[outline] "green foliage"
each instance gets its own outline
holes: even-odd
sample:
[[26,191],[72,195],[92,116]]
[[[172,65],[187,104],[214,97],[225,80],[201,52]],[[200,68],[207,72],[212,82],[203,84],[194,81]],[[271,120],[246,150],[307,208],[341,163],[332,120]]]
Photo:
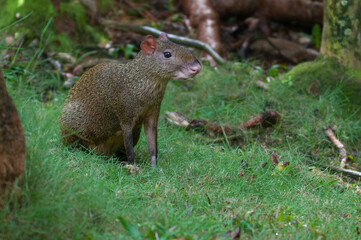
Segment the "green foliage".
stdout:
[[69,52],[74,48],[74,42],[68,35],[64,33],[65,34],[56,34],[52,35],[52,43],[54,44],[49,45],[50,50],[55,51],[61,49],[62,51]]
[[293,85],[292,76],[291,75],[286,76],[288,77],[283,77],[281,81],[283,84],[289,84],[287,85],[291,86]]
[[141,240],[143,239],[141,234],[138,229],[135,225],[127,221],[123,218],[119,216],[118,218],[121,223],[123,226],[128,232],[133,239],[137,240]]
[[[53,21],[48,27],[47,31],[52,35],[48,42],[53,42],[50,46],[52,51],[70,51],[75,44],[86,41],[96,44],[106,38],[102,30],[89,24],[89,20],[84,7],[79,1],[72,0],[66,1],[60,1],[59,8],[59,12],[55,11],[53,4],[50,0],[39,0],[35,1],[23,0],[18,0],[14,1],[10,0],[6,0],[6,3],[4,7],[0,9],[0,16],[9,16],[0,18],[0,31],[0,36],[5,36],[5,34],[17,36],[17,39],[24,38],[30,41],[36,38],[40,38],[40,34],[42,30],[46,25],[50,19],[69,19],[74,22],[75,26],[65,26],[73,29],[75,36],[69,36],[69,34],[56,32]],[[15,16],[18,13],[21,17],[28,16],[26,20],[21,22],[14,27],[9,27],[17,20]],[[105,8],[107,5],[107,1],[101,3]],[[3,31],[5,27],[7,31]]]
[[319,24],[315,24],[312,29],[312,42],[316,45],[314,46],[318,49],[320,49],[322,37],[322,32]]
[[169,12],[173,12],[173,7],[174,3],[173,5],[173,0],[168,0],[168,10]]
[[[131,175],[117,160],[67,148],[62,145],[59,133],[58,117],[66,96],[65,92],[53,91],[53,100],[45,103],[39,101],[40,82],[50,85],[57,77],[38,64],[34,71],[16,65],[4,70],[9,91],[15,102],[24,126],[27,143],[26,171],[22,185],[23,191],[22,208],[11,210],[8,204],[0,213],[0,239],[129,239],[171,239],[176,238],[199,239],[225,239],[225,232],[240,227],[242,238],[269,239],[356,239],[358,230],[361,226],[359,200],[354,188],[349,188],[327,174],[321,175],[309,170],[305,161],[310,159],[329,164],[338,164],[338,151],[325,137],[322,129],[323,125],[337,124],[336,134],[354,157],[354,164],[360,164],[359,149],[361,142],[361,114],[355,93],[347,90],[355,84],[348,70],[341,67],[333,60],[321,60],[317,62],[303,64],[271,81],[269,90],[259,89],[255,83],[260,73],[264,78],[265,71],[252,63],[234,63],[215,69],[205,66],[197,79],[181,82],[170,82],[163,102],[159,124],[159,165],[155,170],[149,167],[148,152],[143,132],[135,150],[141,171],[138,175]],[[226,141],[220,144],[205,144],[202,133],[177,128],[164,122],[164,111],[178,111],[190,118],[199,117],[235,127],[262,111],[267,104],[280,113],[282,118],[279,124],[271,128],[242,131],[242,138],[237,142],[230,141],[232,148],[228,147]],[[274,174],[274,167],[270,164],[260,168],[261,163],[267,162],[272,151],[276,151],[283,161],[290,161],[286,174]],[[318,79],[320,83],[318,95],[308,91],[309,85]],[[292,86],[281,82],[290,75],[292,79]],[[238,176],[239,171],[243,171],[246,175]],[[33,81],[40,78],[39,84]]]
[[171,18],[171,21],[174,22],[181,22],[183,20],[180,14],[173,14]]
[[125,58],[128,59],[129,59],[136,56],[137,52],[133,51],[135,50],[135,45],[131,44],[127,44],[122,50],[123,50]]
[[55,12],[50,0],[39,0],[35,1],[23,0],[5,0],[6,4],[5,2],[0,9],[0,16],[8,16],[6,17],[0,17],[0,28],[8,25],[16,20],[15,16],[17,12],[21,17],[26,15],[31,12],[33,13],[30,18],[26,22],[26,27],[31,26],[38,26],[38,24],[43,22],[43,21],[48,19],[52,16],[54,16]]
[[274,64],[276,65],[272,65],[268,71],[268,75],[273,78],[278,77],[282,70],[284,71],[287,70],[287,66],[286,66],[282,64]]
[[113,55],[114,58],[118,58],[119,57],[119,53],[127,59],[130,59],[136,56],[137,54],[137,52],[135,52],[136,46],[132,44],[127,44],[123,47],[114,48]]
[[60,13],[66,13],[65,17],[68,17],[74,20],[78,28],[78,31],[83,31],[87,22],[87,18],[85,9],[83,5],[79,2],[74,1],[70,1],[62,2],[61,0],[60,5]]
[[110,0],[103,0],[98,2],[99,5],[99,9],[101,13],[103,13],[108,10],[111,5],[111,3],[114,1]]

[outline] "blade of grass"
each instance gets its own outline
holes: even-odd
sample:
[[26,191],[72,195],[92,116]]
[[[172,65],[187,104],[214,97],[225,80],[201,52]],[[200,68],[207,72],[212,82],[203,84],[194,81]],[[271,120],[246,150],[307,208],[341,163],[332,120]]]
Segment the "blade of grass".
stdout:
[[134,224],[127,221],[124,218],[120,216],[118,218],[121,223],[123,226],[128,232],[132,237],[134,239],[138,240],[142,240],[143,238],[137,227]]
[[10,24],[9,25],[4,27],[0,29],[0,32],[4,31],[9,28],[15,25],[29,17],[32,13],[31,11],[30,13],[29,13],[23,17]]

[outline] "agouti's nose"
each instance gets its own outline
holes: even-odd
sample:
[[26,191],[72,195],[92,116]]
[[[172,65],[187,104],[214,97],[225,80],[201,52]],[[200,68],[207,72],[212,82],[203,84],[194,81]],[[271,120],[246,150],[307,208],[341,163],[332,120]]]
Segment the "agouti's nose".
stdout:
[[202,68],[202,67],[198,60],[195,60],[190,67],[190,70],[191,74],[195,75],[196,74],[200,72]]

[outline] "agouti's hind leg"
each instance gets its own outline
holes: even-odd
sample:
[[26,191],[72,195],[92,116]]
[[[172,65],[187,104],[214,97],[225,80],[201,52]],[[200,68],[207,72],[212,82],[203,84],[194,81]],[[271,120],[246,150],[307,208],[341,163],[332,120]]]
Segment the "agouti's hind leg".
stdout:
[[79,142],[81,139],[77,136],[75,134],[71,134],[71,132],[67,130],[63,130],[61,133],[63,143],[65,143],[63,144],[67,146],[71,145],[69,146],[74,146],[74,147],[78,146]]

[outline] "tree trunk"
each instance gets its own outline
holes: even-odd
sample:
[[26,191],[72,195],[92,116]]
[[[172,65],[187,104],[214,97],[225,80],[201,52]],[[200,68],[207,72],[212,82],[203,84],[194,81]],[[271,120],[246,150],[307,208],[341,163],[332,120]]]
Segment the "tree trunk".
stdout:
[[339,59],[343,65],[354,67],[361,69],[361,0],[324,0],[324,23],[321,50],[321,54],[325,57],[335,57]]

